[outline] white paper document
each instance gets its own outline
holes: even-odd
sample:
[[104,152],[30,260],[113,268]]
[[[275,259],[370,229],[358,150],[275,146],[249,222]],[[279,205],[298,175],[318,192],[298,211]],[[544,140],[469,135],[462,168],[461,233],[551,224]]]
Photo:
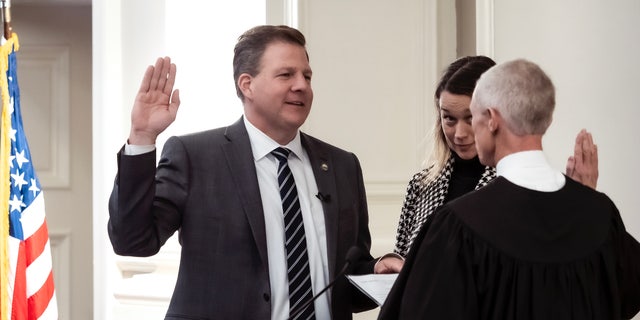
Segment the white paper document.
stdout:
[[374,300],[380,307],[383,304],[393,285],[398,275],[397,273],[393,274],[378,274],[356,275],[347,275],[347,277],[351,283],[355,285],[358,289],[364,293],[370,298]]

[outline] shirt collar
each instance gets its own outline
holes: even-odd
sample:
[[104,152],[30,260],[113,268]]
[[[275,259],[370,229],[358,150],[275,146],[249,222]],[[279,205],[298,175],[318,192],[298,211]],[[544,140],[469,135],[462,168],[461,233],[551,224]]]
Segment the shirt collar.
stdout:
[[276,147],[284,147],[291,150],[292,154],[299,158],[301,158],[303,150],[301,144],[300,131],[298,130],[294,139],[285,145],[281,145],[261,131],[252,124],[244,116],[243,119],[250,141],[254,159],[254,161],[258,161],[273,151]]
[[563,175],[552,168],[548,162],[542,150],[532,150],[514,153],[504,157],[496,164],[496,172],[498,176],[502,176],[513,183],[522,187],[529,189],[541,191],[556,191],[564,186],[565,180]]

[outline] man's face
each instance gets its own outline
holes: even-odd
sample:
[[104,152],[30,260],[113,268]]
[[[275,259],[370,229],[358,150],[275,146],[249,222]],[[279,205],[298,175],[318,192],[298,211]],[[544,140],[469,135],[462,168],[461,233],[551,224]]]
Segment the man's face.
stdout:
[[268,45],[261,59],[259,72],[256,76],[251,78],[249,94],[245,94],[245,114],[251,123],[273,139],[283,144],[289,141],[280,141],[282,137],[293,138],[309,114],[313,98],[311,83],[312,71],[307,58],[305,48],[298,45],[282,42],[275,42]]
[[493,138],[493,133],[489,126],[490,115],[489,114],[489,110],[478,106],[475,100],[471,99],[470,108],[472,116],[472,127],[475,139],[475,144],[479,159],[482,164],[495,167],[496,164],[494,160],[495,150],[495,142]]

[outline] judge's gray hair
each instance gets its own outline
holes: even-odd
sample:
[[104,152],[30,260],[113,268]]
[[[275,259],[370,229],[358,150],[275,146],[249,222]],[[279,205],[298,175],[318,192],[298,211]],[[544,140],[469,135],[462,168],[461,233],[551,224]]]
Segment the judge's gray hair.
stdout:
[[537,64],[523,59],[518,59],[497,65],[484,73],[478,81],[473,97],[477,106],[483,109],[492,108],[497,110],[506,121],[509,128],[515,135],[541,135],[545,133],[552,121],[552,116],[555,106],[555,89],[551,80]]

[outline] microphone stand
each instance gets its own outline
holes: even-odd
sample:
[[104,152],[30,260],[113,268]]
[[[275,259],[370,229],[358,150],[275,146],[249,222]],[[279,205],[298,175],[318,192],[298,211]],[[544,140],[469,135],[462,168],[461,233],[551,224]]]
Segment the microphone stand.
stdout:
[[351,247],[347,254],[347,257],[345,265],[335,278],[326,287],[313,297],[298,308],[293,310],[290,315],[286,320],[292,320],[301,313],[313,302],[326,291],[333,286],[338,279],[343,276],[349,267],[361,254],[360,248],[353,246],[355,247]]

